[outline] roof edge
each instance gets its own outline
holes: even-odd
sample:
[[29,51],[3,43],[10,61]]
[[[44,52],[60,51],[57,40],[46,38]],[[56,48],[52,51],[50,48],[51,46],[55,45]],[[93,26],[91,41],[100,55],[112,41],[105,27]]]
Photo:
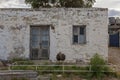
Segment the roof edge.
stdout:
[[100,8],[96,7],[88,8],[66,8],[62,7],[64,8],[41,8],[37,9],[29,8],[0,8],[0,10],[31,10],[35,11],[48,10],[57,10],[61,9],[70,10],[108,10],[108,8]]

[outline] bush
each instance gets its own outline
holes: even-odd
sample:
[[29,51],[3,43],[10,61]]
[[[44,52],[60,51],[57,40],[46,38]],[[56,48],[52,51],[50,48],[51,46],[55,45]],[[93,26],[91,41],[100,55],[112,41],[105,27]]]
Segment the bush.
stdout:
[[98,78],[96,79],[101,80],[101,78],[105,76],[106,75],[106,71],[107,73],[109,69],[106,65],[105,67],[106,63],[105,61],[100,55],[96,54],[93,56],[93,59],[92,57],[90,61],[91,69],[92,72],[89,74],[90,78]]
[[66,57],[65,56],[65,55],[60,52],[59,52],[56,57],[57,60],[60,61],[64,61]]

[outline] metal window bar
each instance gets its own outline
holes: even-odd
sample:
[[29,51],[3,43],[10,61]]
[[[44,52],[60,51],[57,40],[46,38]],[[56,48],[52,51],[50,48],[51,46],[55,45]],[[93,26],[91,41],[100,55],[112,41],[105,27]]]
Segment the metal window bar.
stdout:
[[[13,70],[10,68],[17,66],[22,67],[24,66],[31,67],[31,66],[36,68],[34,69],[35,71],[48,72],[64,72],[62,73],[67,72],[95,72],[97,71],[92,71],[91,68],[93,66],[89,65],[66,65],[62,64],[64,65],[9,65],[9,70],[12,71],[10,70],[15,71],[19,71],[17,70]],[[38,67],[57,67],[55,66],[63,67],[59,70],[56,69],[52,70],[48,70],[50,69],[46,70],[39,70]],[[79,70],[66,70],[65,67],[80,67],[78,68],[83,67],[88,67],[88,70],[81,70],[83,69]],[[98,65],[99,68],[99,66],[110,67],[114,67],[115,70],[111,71],[101,71],[104,72],[116,72],[117,66],[115,65]],[[18,70],[21,71],[23,70]],[[27,70],[26,69],[26,71],[27,71]]]

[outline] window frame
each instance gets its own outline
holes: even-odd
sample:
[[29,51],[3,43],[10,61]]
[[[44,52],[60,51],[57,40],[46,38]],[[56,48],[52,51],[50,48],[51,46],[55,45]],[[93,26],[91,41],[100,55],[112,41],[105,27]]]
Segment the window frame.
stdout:
[[[74,44],[86,44],[86,29],[86,25],[73,25],[72,28],[72,43]],[[80,43],[80,39],[79,41],[80,37],[80,27],[84,27],[84,32],[83,36],[84,34],[84,39],[85,41],[82,43]],[[78,35],[78,40],[77,41],[79,42],[74,42],[74,35],[75,37],[74,32],[74,27],[77,27],[78,28],[77,37]]]

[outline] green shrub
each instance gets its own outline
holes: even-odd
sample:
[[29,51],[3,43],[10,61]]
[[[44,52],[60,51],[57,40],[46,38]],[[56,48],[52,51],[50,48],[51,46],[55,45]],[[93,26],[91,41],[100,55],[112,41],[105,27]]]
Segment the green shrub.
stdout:
[[91,71],[93,72],[89,73],[90,78],[98,78],[96,79],[101,80],[101,78],[105,76],[106,74],[104,73],[108,72],[109,69],[106,65],[105,67],[106,63],[105,61],[100,55],[96,54],[92,57],[94,58],[91,58],[90,63],[91,67]]

